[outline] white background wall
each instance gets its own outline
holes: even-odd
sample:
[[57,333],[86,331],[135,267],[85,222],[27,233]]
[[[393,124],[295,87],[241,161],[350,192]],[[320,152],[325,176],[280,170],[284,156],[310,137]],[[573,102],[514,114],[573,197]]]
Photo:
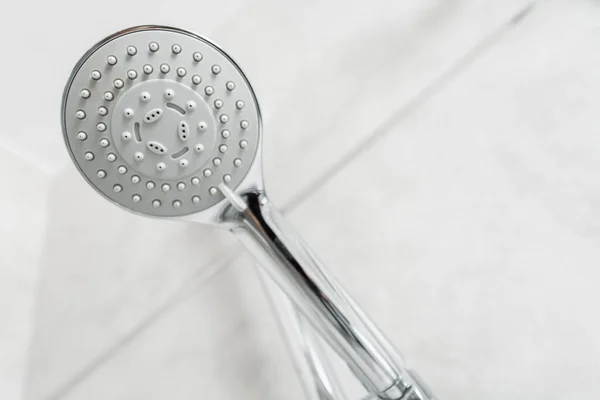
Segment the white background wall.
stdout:
[[600,325],[597,315],[600,250],[600,137],[598,106],[600,98],[600,3],[593,0],[532,0],[276,1],[272,0],[87,2],[62,0],[55,2],[16,3],[0,15],[1,75],[0,179],[0,399],[195,399],[202,398],[300,399],[304,398],[249,258],[228,234],[207,227],[145,219],[117,209],[88,188],[69,161],[60,133],[59,108],[63,86],[76,60],[94,43],[114,31],[137,24],[166,24],[197,31],[215,40],[236,59],[253,82],[264,112],[265,179],[274,202],[284,207],[299,231],[443,399],[593,399],[599,396]]

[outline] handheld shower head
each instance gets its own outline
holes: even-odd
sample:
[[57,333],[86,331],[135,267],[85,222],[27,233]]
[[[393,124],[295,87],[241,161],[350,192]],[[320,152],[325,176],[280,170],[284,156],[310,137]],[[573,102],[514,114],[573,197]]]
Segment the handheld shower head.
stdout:
[[182,218],[224,226],[233,231],[290,298],[301,313],[344,360],[370,393],[382,399],[429,400],[434,398],[403,364],[401,357],[389,342],[323,267],[268,200],[263,187],[261,159],[261,115],[255,95],[244,73],[227,54],[206,38],[180,29],[156,26],[141,26],[124,30],[104,39],[87,52],[75,66],[64,91],[61,114],[63,135],[72,159],[89,184],[110,201],[133,212],[155,217]]
[[69,153],[80,171],[90,184],[109,200],[131,211],[157,217],[178,217],[200,213],[225,199],[217,186],[222,183],[235,190],[243,181],[245,187],[262,186],[260,163],[261,115],[254,92],[243,72],[228,55],[207,39],[180,29],[151,26],[142,26],[121,31],[99,42],[82,57],[72,72],[65,89],[62,104],[62,129]]

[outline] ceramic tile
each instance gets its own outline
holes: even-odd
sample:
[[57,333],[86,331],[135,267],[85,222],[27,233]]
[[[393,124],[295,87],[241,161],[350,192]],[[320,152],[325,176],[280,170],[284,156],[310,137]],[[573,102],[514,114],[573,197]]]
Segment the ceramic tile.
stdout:
[[600,352],[600,324],[594,316],[600,298],[596,286],[600,256],[600,180],[600,141],[596,127],[600,86],[599,53],[594,51],[600,30],[600,7],[587,1],[552,1],[541,4],[443,90],[399,124],[384,139],[365,152],[290,216],[315,250],[435,389],[440,398],[531,399],[596,398],[600,390],[596,374]]
[[271,399],[304,399],[303,394],[295,376],[277,327],[251,261],[242,257],[231,266],[223,269],[199,288],[197,284],[179,305],[167,316],[157,322],[103,366],[90,379],[67,395],[64,399],[111,399],[144,400],[172,398],[181,399],[218,398]]
[[43,173],[11,152],[0,147],[0,179],[3,188],[0,203],[0,295],[0,315],[2,321],[0,331],[0,399],[19,399],[22,394],[29,340],[33,330],[33,310],[36,292],[37,268],[43,236],[46,211],[43,207],[47,184]]

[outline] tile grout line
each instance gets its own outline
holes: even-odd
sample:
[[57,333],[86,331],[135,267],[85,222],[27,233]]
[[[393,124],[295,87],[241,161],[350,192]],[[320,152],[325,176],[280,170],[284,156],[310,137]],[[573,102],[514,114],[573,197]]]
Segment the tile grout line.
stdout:
[[[461,72],[481,56],[507,32],[522,21],[530,14],[538,0],[534,0],[514,14],[494,31],[487,35],[484,39],[441,74],[403,106],[396,111],[387,119],[325,171],[284,205],[280,208],[284,214],[295,209],[345,168],[373,147],[388,135],[393,127],[401,122],[424,103],[437,94]],[[183,301],[195,291],[196,284],[203,285],[231,266],[233,261],[243,253],[238,247],[237,251],[229,252],[224,250],[220,256],[215,257],[215,261],[209,263],[207,269],[203,269],[200,273],[196,273],[168,298],[130,331],[81,370],[46,398],[46,400],[60,400],[88,378],[98,369],[141,334],[149,328],[165,314]]]
[[68,380],[56,389],[56,390],[44,399],[48,400],[58,400],[63,398],[82,382],[83,382],[99,368],[107,362],[123,348],[124,348],[161,318],[162,316],[196,292],[198,285],[203,285],[210,281],[231,266],[233,261],[243,253],[240,250],[229,253],[224,252],[217,257],[204,268],[198,270],[161,304],[157,307],[128,332],[121,337],[118,341],[98,355],[94,360],[82,368]]
[[499,27],[488,35],[478,44],[461,57],[448,69],[442,73],[404,105],[397,110],[386,120],[374,129],[372,133],[364,138],[310,184],[305,189],[300,191],[289,203],[283,206],[282,211],[292,210],[321,188],[331,179],[360,156],[372,148],[390,133],[392,128],[401,122],[424,103],[437,94],[465,68],[470,65],[502,37],[504,33],[508,32],[527,17],[533,9],[537,0],[533,0],[513,15]]

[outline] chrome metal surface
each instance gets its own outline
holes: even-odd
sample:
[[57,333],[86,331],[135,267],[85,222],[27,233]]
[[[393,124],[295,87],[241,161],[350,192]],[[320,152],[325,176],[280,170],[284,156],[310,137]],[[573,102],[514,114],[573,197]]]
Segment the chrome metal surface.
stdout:
[[[402,357],[354,301],[323,267],[309,249],[287,224],[265,195],[262,174],[262,123],[259,105],[249,81],[231,57],[210,40],[191,32],[171,27],[149,25],[127,29],[103,39],[86,53],[75,67],[65,89],[61,114],[64,139],[73,161],[88,183],[108,200],[132,212],[158,218],[200,222],[232,230],[291,301],[276,301],[283,329],[288,338],[305,387],[318,400],[343,400],[343,394],[314,334],[318,333],[346,363],[373,398],[393,400],[433,400],[431,392],[412,371],[405,369]],[[165,177],[166,168],[174,168],[173,161],[155,159],[167,153],[175,160],[187,151],[200,153],[208,149],[192,146],[168,151],[171,145],[190,140],[191,119],[179,118],[178,127],[166,138],[158,135],[134,152],[125,153],[127,142],[134,139],[139,143],[139,132],[124,131],[123,118],[130,119],[143,114],[147,124],[158,124],[175,118],[162,116],[163,111],[181,114],[214,106],[215,123],[226,125],[231,119],[221,117],[226,100],[210,98],[216,91],[212,85],[202,86],[201,93],[190,91],[205,79],[194,73],[193,63],[207,61],[206,54],[191,53],[179,43],[169,44],[171,38],[178,38],[188,45],[204,46],[224,65],[211,65],[207,72],[215,82],[223,76],[236,76],[248,96],[234,102],[235,112],[245,112],[252,116],[252,140],[240,139],[236,151],[247,152],[246,164],[239,163],[237,176],[229,171],[224,172],[220,184],[207,174],[202,181],[181,172],[173,173],[174,182],[160,181],[157,177]],[[220,137],[204,137],[220,160],[193,158],[178,164],[182,169],[194,165],[199,172],[210,162],[219,169],[234,133],[220,131]],[[158,51],[171,51],[174,58],[188,54],[187,68],[180,65],[139,65],[134,69],[120,70],[128,56],[153,58]],[[122,38],[132,39],[132,45],[119,49],[127,53],[119,64],[119,57],[102,53],[106,61],[101,69],[85,63],[107,44],[113,47]],[[103,75],[111,77],[109,70],[127,74],[111,81],[115,92],[135,94],[140,104],[122,95],[105,92],[100,99],[95,91]],[[177,191],[189,190],[189,184],[198,186],[197,191],[207,197],[196,202],[189,195],[185,200],[173,197]],[[127,106],[121,110],[116,123],[103,118],[112,114],[121,99],[127,100]],[[131,185],[146,183],[145,188],[161,198],[144,198]],[[137,168],[135,163],[147,157],[154,159],[156,170]],[[173,103],[174,89],[187,94],[185,108]],[[165,107],[157,114],[158,106],[149,100],[163,89]],[[94,133],[77,129],[86,118],[93,118]],[[204,134],[216,135],[217,131],[201,121],[196,128]],[[227,80],[221,89],[232,93],[237,86],[235,82]],[[164,74],[158,79],[139,78],[159,73]],[[111,147],[114,140],[124,140],[120,147]],[[249,129],[248,121],[239,122],[241,129]],[[130,158],[120,166],[122,154]],[[138,88],[129,81],[142,80]],[[86,70],[85,79],[77,74]],[[185,77],[187,87],[179,85]],[[184,186],[180,185],[184,176],[187,180]],[[113,132],[113,127],[119,127],[120,132]]]
[[290,354],[298,377],[303,387],[307,400],[346,400],[344,391],[321,345],[320,339],[308,324],[303,315],[299,313],[287,296],[266,274],[265,269],[259,268],[258,272],[273,309],[276,315]]
[[383,399],[397,399],[414,397],[422,400],[429,399],[398,361],[401,361],[387,352],[391,345],[382,344],[385,340],[382,335],[378,336],[371,327],[372,323],[363,319],[360,311],[356,311],[352,301],[323,267],[296,233],[287,225],[282,216],[270,202],[264,192],[252,192],[239,196],[229,189],[221,186],[221,190],[234,206],[223,214],[223,218],[233,226],[232,230],[270,275],[290,297],[298,309],[336,352],[345,360],[349,367],[369,392]]

